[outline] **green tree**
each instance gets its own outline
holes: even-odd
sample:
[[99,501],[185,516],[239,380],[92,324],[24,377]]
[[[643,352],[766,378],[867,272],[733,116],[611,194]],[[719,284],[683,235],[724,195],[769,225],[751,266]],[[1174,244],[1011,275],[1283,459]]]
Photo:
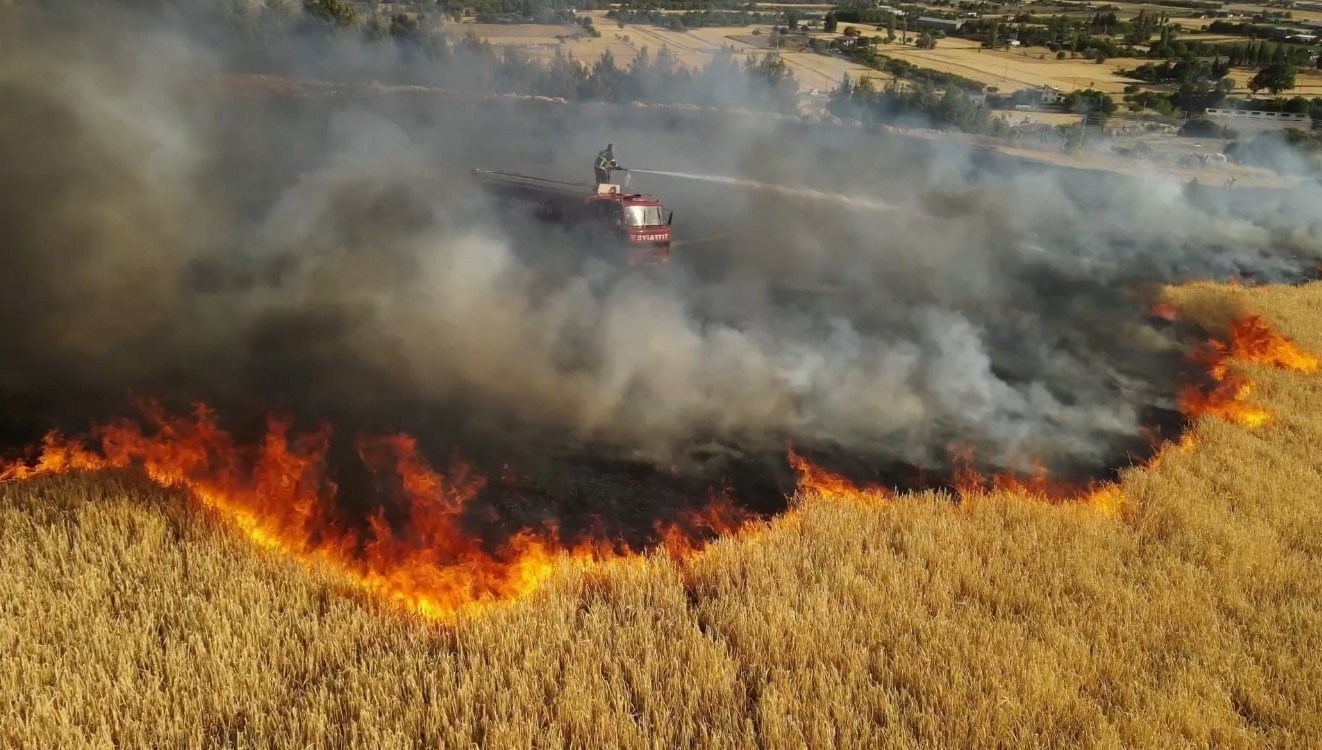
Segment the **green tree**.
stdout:
[[1090,89],[1079,91],[1075,91],[1065,96],[1062,102],[1069,111],[1079,114],[1092,115],[1104,118],[1114,114],[1118,108],[1113,99],[1103,92]]
[[753,85],[755,95],[760,95],[763,104],[774,110],[785,111],[793,109],[797,104],[797,86],[791,70],[787,64],[777,53],[763,55],[759,60],[751,56],[746,57],[744,69],[747,78]]
[[854,87],[849,76],[845,73],[842,77],[840,84],[830,95],[828,107],[832,114],[843,117],[852,115],[852,102]]
[[345,0],[305,0],[304,5],[305,13],[338,28],[347,28],[355,25],[358,19],[353,6]]
[[838,19],[833,11],[827,13],[825,17],[824,16],[823,27],[824,31],[828,33],[835,33],[838,27]]
[[1282,62],[1277,62],[1266,66],[1258,71],[1248,83],[1248,88],[1254,93],[1264,89],[1275,95],[1295,87],[1296,72],[1294,68]]

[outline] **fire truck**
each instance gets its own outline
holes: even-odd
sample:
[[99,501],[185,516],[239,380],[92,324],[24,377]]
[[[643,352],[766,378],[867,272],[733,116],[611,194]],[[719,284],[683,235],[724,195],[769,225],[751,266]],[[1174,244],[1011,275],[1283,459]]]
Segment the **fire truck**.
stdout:
[[537,219],[587,231],[588,236],[604,241],[613,250],[621,251],[630,265],[658,265],[668,262],[671,242],[670,227],[674,212],[667,211],[659,200],[651,195],[629,192],[627,185],[578,183],[540,178],[506,172],[474,168],[471,173],[485,189],[499,199],[503,205],[529,207]]

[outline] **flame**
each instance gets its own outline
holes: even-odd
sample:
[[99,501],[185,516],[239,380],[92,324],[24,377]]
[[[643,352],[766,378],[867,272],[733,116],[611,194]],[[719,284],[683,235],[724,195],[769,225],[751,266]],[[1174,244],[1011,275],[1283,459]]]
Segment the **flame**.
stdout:
[[880,501],[894,498],[896,493],[878,486],[859,487],[843,477],[817,466],[794,452],[792,448],[787,447],[787,461],[797,476],[797,491],[801,494],[809,494],[832,501],[865,504],[874,504]]
[[[956,496],[965,501],[984,494],[989,489],[1011,493],[1041,501],[1052,502],[1076,500],[1110,514],[1117,512],[1123,498],[1118,486],[1112,484],[1092,483],[1082,487],[1049,481],[1040,464],[1028,480],[1000,474],[987,479],[973,468],[971,452],[957,450],[950,486]],[[873,485],[860,487],[847,479],[812,463],[790,450],[788,457],[789,464],[796,474],[800,493],[813,495],[832,502],[871,505],[901,497],[896,491]]]
[[755,516],[736,505],[732,491],[727,487],[709,493],[707,505],[699,511],[691,511],[677,522],[655,523],[654,529],[660,541],[660,547],[673,557],[682,558],[700,551],[701,547],[694,540],[710,536],[727,536],[739,534],[750,528]]
[[[1253,385],[1246,375],[1229,369],[1232,362],[1251,363],[1308,374],[1319,372],[1319,358],[1298,348],[1292,341],[1274,332],[1262,318],[1250,315],[1238,318],[1230,326],[1226,342],[1213,340],[1189,354],[1191,360],[1203,367],[1211,389],[1192,384],[1182,387],[1179,394],[1181,412],[1187,417],[1215,416],[1252,428],[1265,424],[1271,417],[1264,409],[1246,403]],[[949,446],[952,464],[950,490],[964,502],[992,489],[1047,503],[1075,502],[1095,508],[1107,515],[1115,515],[1123,505],[1124,493],[1116,482],[1065,483],[1052,480],[1040,462],[1035,462],[1028,477],[1005,475],[983,476],[975,467],[973,452],[969,447]],[[797,475],[800,492],[812,493],[829,500],[866,503],[877,498],[895,499],[896,493],[877,487],[860,488],[843,477],[817,466],[789,450],[788,462]],[[1147,464],[1154,468],[1170,453],[1192,450],[1197,438],[1186,432],[1177,441],[1159,446]],[[1155,316],[1174,321],[1179,310],[1164,302],[1152,309]]]
[[1270,415],[1263,409],[1246,403],[1253,392],[1253,383],[1245,373],[1229,369],[1231,362],[1255,364],[1307,374],[1315,374],[1319,368],[1319,360],[1315,355],[1302,351],[1291,341],[1274,332],[1261,317],[1249,315],[1232,322],[1226,342],[1212,340],[1190,354],[1191,359],[1205,368],[1206,375],[1214,386],[1207,391],[1192,384],[1181,387],[1179,397],[1181,411],[1188,417],[1210,415],[1231,421],[1248,428],[1257,428],[1270,421]]
[[1150,316],[1168,323],[1173,322],[1178,318],[1178,308],[1172,303],[1163,301],[1153,304],[1149,309]]
[[1316,374],[1321,363],[1316,355],[1301,350],[1290,340],[1274,332],[1261,317],[1250,315],[1236,320],[1230,328],[1228,344],[1223,345],[1213,342],[1213,347],[1221,347],[1230,359],[1264,365],[1306,374]]
[[[490,543],[464,529],[463,515],[488,481],[456,458],[442,474],[421,457],[415,439],[405,435],[358,439],[355,445],[360,462],[391,492],[399,507],[377,509],[364,524],[348,524],[337,513],[337,488],[326,467],[330,433],[326,428],[295,436],[281,420],[269,421],[264,437],[253,446],[239,445],[206,407],[198,406],[191,415],[172,417],[148,403],[141,421],[126,420],[99,427],[85,441],[47,435],[34,463],[0,464],[0,482],[20,481],[43,475],[137,467],[158,485],[184,489],[199,503],[223,516],[254,543],[310,566],[327,566],[358,588],[431,619],[446,619],[524,597],[549,578],[560,564],[631,560],[639,553],[624,544],[598,538],[563,539],[556,529],[522,530],[499,544]],[[1317,373],[1320,360],[1271,330],[1260,318],[1249,316],[1233,322],[1226,341],[1211,341],[1190,356],[1203,367],[1211,388],[1185,387],[1179,397],[1185,416],[1212,415],[1254,428],[1268,421],[1268,412],[1245,403],[1253,388],[1247,376],[1229,367],[1234,360],[1305,373]],[[953,446],[951,488],[964,501],[994,489],[1052,503],[1075,501],[1113,515],[1123,506],[1124,494],[1118,483],[1071,484],[1053,481],[1040,463],[1025,477],[981,475],[974,467],[972,450]],[[712,491],[705,506],[675,520],[653,524],[661,549],[674,557],[698,553],[707,538],[755,531],[755,515],[737,506],[728,487]],[[809,461],[787,447],[787,460],[796,475],[798,492],[832,501],[872,506],[899,498],[897,491],[877,486],[860,486]],[[1196,440],[1188,434],[1158,450],[1148,464],[1155,467],[1170,450],[1190,450]],[[505,465],[497,481],[515,483],[515,473]]]
[[[291,438],[287,424],[272,420],[259,444],[245,449],[217,425],[215,415],[201,405],[189,416],[172,418],[151,404],[144,406],[144,423],[124,420],[93,431],[100,450],[89,450],[79,441],[47,435],[36,463],[0,466],[0,481],[18,481],[49,474],[139,467],[155,484],[184,489],[202,505],[220,514],[256,544],[312,566],[329,566],[359,588],[432,619],[446,619],[527,595],[550,576],[561,562],[579,563],[615,559],[636,554],[626,546],[597,539],[561,540],[555,529],[520,532],[493,548],[462,526],[461,515],[487,481],[457,459],[444,474],[433,470],[419,454],[415,439],[404,435],[358,440],[356,446],[363,465],[386,484],[394,483],[404,521],[392,522],[380,508],[368,520],[366,529],[345,527],[335,516],[337,485],[326,476],[329,429]],[[714,496],[710,507],[655,527],[669,553],[681,556],[699,550],[704,536],[738,532],[751,518],[726,495]]]
[[1184,386],[1180,392],[1180,410],[1187,415],[1208,415],[1234,422],[1249,428],[1259,427],[1269,421],[1270,415],[1264,410],[1245,403],[1252,392],[1252,383],[1244,376],[1237,373],[1222,373],[1215,387],[1205,392],[1196,386]]

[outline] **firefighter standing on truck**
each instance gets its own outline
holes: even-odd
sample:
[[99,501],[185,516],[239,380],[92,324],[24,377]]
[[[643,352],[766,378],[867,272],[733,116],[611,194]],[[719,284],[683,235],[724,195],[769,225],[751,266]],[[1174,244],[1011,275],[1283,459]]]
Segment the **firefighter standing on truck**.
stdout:
[[606,148],[598,153],[594,166],[595,175],[597,184],[609,183],[612,169],[623,169],[614,158],[613,144],[609,144]]

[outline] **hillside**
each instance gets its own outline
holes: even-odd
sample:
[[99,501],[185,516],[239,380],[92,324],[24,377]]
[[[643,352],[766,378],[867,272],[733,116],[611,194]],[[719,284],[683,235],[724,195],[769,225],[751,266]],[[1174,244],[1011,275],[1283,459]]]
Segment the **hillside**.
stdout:
[[[1322,638],[1322,547],[1315,529],[1322,523],[1321,379],[1252,365],[1252,400],[1274,416],[1255,430],[1207,416],[1183,449],[1168,449],[1156,467],[1128,474],[1117,516],[1086,505],[1051,506],[1010,494],[974,497],[957,506],[933,494],[887,502],[857,494],[812,493],[770,527],[678,562],[663,555],[589,567],[564,563],[529,597],[450,626],[422,622],[355,593],[329,570],[311,570],[253,546],[182,496],[125,475],[65,475],[0,486],[0,565],[4,568],[0,645],[9,656],[0,695],[0,743],[7,747],[262,746],[300,747],[533,746],[613,747],[1146,746],[1305,747],[1322,743],[1322,664],[1312,655]],[[1187,315],[1222,325],[1243,305],[1312,351],[1322,351],[1322,285],[1249,289],[1196,287],[1173,291]]]

